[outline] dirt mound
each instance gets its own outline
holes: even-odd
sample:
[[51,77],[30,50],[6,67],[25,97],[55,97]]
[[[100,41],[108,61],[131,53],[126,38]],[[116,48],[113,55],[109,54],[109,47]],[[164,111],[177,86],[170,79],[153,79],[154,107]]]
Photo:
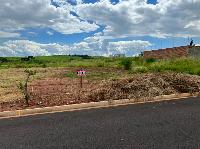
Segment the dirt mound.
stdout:
[[98,101],[103,100],[114,99],[112,100],[123,99],[141,99],[154,97],[156,96],[172,94],[177,93],[187,93],[200,92],[200,76],[194,76],[185,74],[171,73],[150,73],[148,74],[138,74],[131,77],[117,80],[110,80],[102,83],[98,89],[91,92],[88,96],[89,99],[92,100]]

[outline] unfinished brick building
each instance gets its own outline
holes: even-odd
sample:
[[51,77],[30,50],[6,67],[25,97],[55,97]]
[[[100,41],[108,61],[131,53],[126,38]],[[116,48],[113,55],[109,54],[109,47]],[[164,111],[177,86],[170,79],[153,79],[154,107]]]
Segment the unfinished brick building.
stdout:
[[143,54],[144,59],[154,58],[157,59],[167,59],[171,58],[188,57],[200,57],[200,46],[179,46],[181,47],[176,47],[163,49],[148,51],[144,51],[144,56]]

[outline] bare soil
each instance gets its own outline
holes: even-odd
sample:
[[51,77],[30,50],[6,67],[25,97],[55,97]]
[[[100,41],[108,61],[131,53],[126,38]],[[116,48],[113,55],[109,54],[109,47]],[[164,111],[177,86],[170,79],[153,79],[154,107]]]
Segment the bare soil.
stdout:
[[[80,88],[80,78],[58,77],[50,77],[38,80],[34,80],[29,84],[28,88],[30,95],[31,99],[29,102],[29,108],[43,107],[64,105],[81,103],[85,103],[93,101],[98,102],[98,101],[109,100],[130,99],[141,100],[152,100],[155,96],[172,94],[177,93],[187,93],[200,92],[200,76],[194,76],[185,74],[169,73],[149,73],[147,74],[137,74],[127,77],[120,79],[111,79],[103,81],[97,80],[92,80],[85,78],[83,80],[83,88]],[[14,101],[6,102],[0,102],[0,111],[14,110],[19,109],[23,109],[27,108],[24,99]]]
[[[30,104],[28,108],[44,107],[51,106],[55,106],[72,104],[85,102],[89,102],[92,101],[88,99],[84,96],[97,88],[99,83],[97,82],[99,81],[89,81],[83,78],[83,86],[81,89],[80,83],[80,79],[78,78],[73,79],[69,78],[45,78],[45,79],[33,81],[28,87],[29,92],[31,99],[28,104]],[[27,108],[26,103],[25,105],[25,100],[22,99],[14,101],[0,103],[0,111],[14,110]]]

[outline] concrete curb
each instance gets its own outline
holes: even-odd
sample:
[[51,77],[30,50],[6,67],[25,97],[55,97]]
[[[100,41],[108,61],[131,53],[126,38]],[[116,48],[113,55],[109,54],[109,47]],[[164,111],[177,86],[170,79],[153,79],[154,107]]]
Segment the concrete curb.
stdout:
[[12,111],[8,111],[0,112],[0,119],[15,117],[19,117],[24,116],[41,114],[54,113],[59,112],[70,111],[87,109],[98,108],[103,108],[112,106],[116,106],[132,104],[140,104],[156,102],[162,101],[166,101],[178,99],[182,99],[190,97],[196,97],[200,94],[198,93],[196,93],[192,95],[188,93],[181,93],[183,94],[178,94],[166,95],[158,96],[154,98],[150,101],[147,100],[149,99],[143,99],[143,101],[141,102],[134,99],[130,99],[114,100],[105,101],[95,102],[86,103],[67,105],[50,107],[38,108],[32,109],[28,109]]

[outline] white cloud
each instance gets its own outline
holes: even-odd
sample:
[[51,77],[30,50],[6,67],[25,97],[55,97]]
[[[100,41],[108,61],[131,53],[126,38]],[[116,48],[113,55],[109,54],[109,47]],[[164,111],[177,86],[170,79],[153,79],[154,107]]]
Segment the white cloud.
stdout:
[[[23,29],[27,27],[33,27],[50,28],[64,34],[80,33],[84,32],[88,32],[96,30],[98,27],[97,25],[93,23],[89,23],[89,22],[85,20],[82,21],[78,18],[69,13],[73,10],[73,6],[68,3],[63,4],[61,7],[56,7],[51,4],[51,0],[1,0],[0,11],[0,31],[3,32],[9,32],[18,31]],[[61,0],[59,0],[60,2],[61,4]]]
[[[193,36],[199,36],[200,32],[200,27],[199,23],[200,19],[200,0],[158,0],[158,5],[147,4],[147,0],[122,0],[118,3],[114,4],[109,0],[101,0],[95,3],[85,4],[82,0],[52,0],[61,7],[56,7],[51,4],[51,0],[1,0],[0,11],[0,38],[19,36],[16,32],[22,29],[30,27],[39,27],[50,28],[61,33],[66,34],[80,33],[93,31],[100,27],[96,24],[105,25],[106,27],[103,33],[107,36],[119,37],[136,36],[154,36],[158,37],[177,36],[187,37],[188,35]],[[71,15],[71,10],[80,16],[81,20],[77,16]],[[77,5],[72,6],[69,2],[70,1],[77,3]],[[96,23],[90,23],[86,20],[90,20]],[[4,31],[8,35],[1,35]]]
[[51,36],[55,33],[49,31],[45,32],[50,36]]
[[[200,0],[158,0],[158,5],[147,4],[147,0],[120,0],[120,2],[116,4],[111,3],[109,0],[101,0],[95,3],[86,4],[81,0],[73,0],[73,1],[78,4],[74,6],[67,2],[72,1],[70,0],[52,0],[61,7],[56,7],[51,4],[51,0],[1,0],[0,11],[0,31],[10,33],[10,36],[19,36],[14,32],[27,27],[47,27],[64,34],[70,34],[94,31],[99,27],[97,24],[105,25],[107,27],[104,31],[105,35],[116,37],[139,36],[154,36],[159,37],[176,36],[188,37],[186,35],[199,36],[200,32],[200,27],[199,23],[200,19]],[[78,14],[82,20],[70,13],[72,11]],[[86,20],[91,20],[96,23],[90,23]]]
[[101,35],[98,40],[97,37],[96,37],[89,39],[85,39],[85,41],[71,45],[63,45],[55,43],[43,44],[27,40],[17,40],[4,42],[0,48],[0,55],[3,56],[27,56],[31,55],[35,56],[44,55],[66,55],[70,54],[91,55],[102,55],[107,56],[109,55],[122,53],[130,56],[133,55],[140,53],[142,49],[146,48],[152,44],[147,41],[134,40],[132,41],[126,41],[110,42],[107,40],[101,39]]
[[200,18],[200,0],[159,0],[157,5],[147,4],[147,0],[122,0],[117,4],[113,5],[109,0],[102,0],[93,4],[81,4],[77,6],[77,13],[83,18],[94,21],[99,24],[106,26],[105,35],[111,35],[115,37],[134,36],[154,36],[159,37],[174,36],[178,36],[187,37],[187,35],[194,36],[198,36],[200,33],[200,28],[199,24]]
[[[98,24],[106,27],[103,33],[96,33],[93,37],[89,37],[83,40],[82,42],[71,45],[64,45],[52,43],[48,44],[42,44],[26,40],[5,41],[0,47],[0,56],[13,56],[36,55],[68,54],[108,55],[118,53],[124,53],[128,55],[134,55],[152,44],[147,41],[134,40],[132,41],[116,41],[115,38],[142,36],[152,36],[161,38],[170,37],[185,37],[200,36],[200,0],[159,0],[157,5],[147,4],[147,0],[120,0],[120,2],[116,4],[111,3],[110,0],[101,0],[95,3],[86,4],[81,0],[76,0],[77,5],[72,6],[68,2],[71,0],[52,0],[61,7],[56,7],[51,4],[51,0],[1,0],[0,11],[0,38],[11,38],[20,37],[18,31],[30,27],[49,28],[54,30],[63,34],[70,34],[94,31],[99,27]],[[70,13],[72,11],[76,13],[81,17],[74,16]],[[51,36],[53,32],[47,32]]]
[[136,40],[132,40],[134,41],[123,41],[113,42],[109,42],[108,49],[109,54],[123,54],[131,56],[135,55],[143,51],[147,48],[153,45],[150,42],[146,41]]
[[38,35],[38,33],[34,32],[30,32],[32,31],[28,32],[29,35],[33,37]]
[[59,55],[66,54],[69,52],[70,48],[66,45],[60,45],[55,43],[51,44],[42,44],[34,42],[27,40],[16,40],[12,41],[8,41],[2,44],[4,45],[0,46],[0,55],[3,56],[27,56],[31,55],[35,56],[44,55],[53,55],[51,54]]
[[20,34],[18,33],[8,32],[0,31],[0,38],[13,38],[20,37]]
[[83,2],[83,0],[76,0],[77,4],[82,4]]

